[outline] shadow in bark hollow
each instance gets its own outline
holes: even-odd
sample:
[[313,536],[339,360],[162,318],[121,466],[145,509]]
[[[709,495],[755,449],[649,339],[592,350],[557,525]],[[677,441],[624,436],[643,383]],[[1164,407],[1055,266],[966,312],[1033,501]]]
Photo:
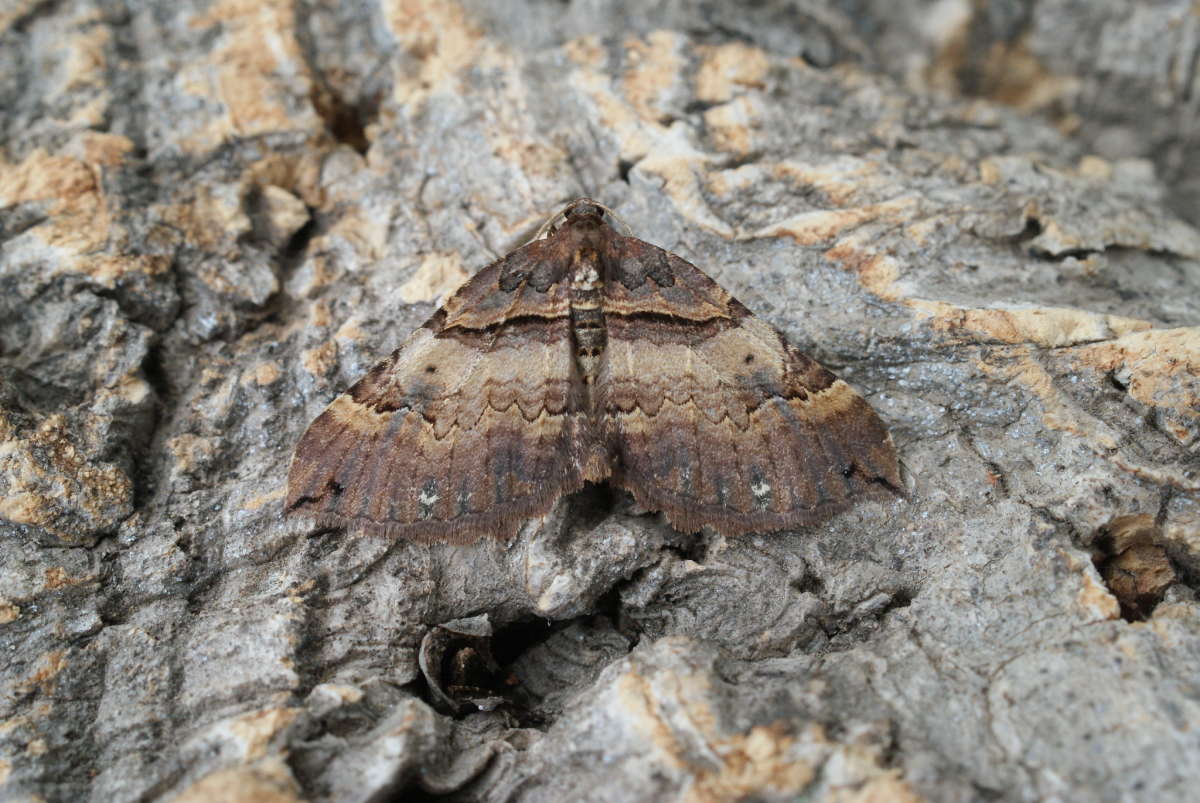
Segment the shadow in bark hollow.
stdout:
[[[499,710],[508,714],[522,727],[545,728],[552,721],[538,692],[525,686],[520,678],[529,665],[519,666],[534,651],[543,647],[550,639],[568,629],[611,631],[619,613],[619,590],[613,589],[598,601],[595,612],[570,619],[555,621],[537,617],[522,618],[492,631],[484,616],[437,625],[425,635],[421,647],[422,697],[439,711],[460,718],[479,711]],[[553,649],[547,655],[533,657],[534,665],[552,659]],[[624,634],[629,648],[637,640]]]

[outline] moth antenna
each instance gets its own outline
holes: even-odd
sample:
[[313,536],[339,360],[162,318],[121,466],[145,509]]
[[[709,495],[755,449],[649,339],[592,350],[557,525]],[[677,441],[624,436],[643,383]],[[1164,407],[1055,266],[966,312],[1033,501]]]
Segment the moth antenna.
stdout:
[[918,475],[901,456],[897,456],[897,463],[899,470],[900,486],[892,490],[899,495],[906,498],[910,498],[920,490],[923,490],[923,484]]

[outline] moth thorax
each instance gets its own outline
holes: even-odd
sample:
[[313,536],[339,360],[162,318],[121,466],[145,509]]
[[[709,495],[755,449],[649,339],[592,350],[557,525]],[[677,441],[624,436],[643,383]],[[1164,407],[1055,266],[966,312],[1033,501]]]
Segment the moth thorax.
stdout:
[[577,261],[572,277],[572,291],[579,292],[598,291],[603,282],[594,260]]
[[599,369],[600,358],[606,344],[606,336],[601,305],[601,290],[603,283],[596,266],[596,260],[576,258],[572,277],[570,299],[571,319],[576,359],[585,382],[592,383]]

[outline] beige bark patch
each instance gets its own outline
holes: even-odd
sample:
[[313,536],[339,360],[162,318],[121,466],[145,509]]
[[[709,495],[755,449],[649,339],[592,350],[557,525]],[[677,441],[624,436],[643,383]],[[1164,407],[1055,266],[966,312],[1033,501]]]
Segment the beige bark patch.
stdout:
[[18,695],[24,695],[36,690],[45,697],[53,694],[55,688],[57,675],[67,666],[67,650],[54,650],[40,656],[35,663],[35,667],[32,672],[16,684],[16,691]]
[[1110,340],[1081,347],[1071,354],[1079,368],[1118,375],[1132,397],[1147,405],[1168,408],[1184,416],[1200,420],[1200,411],[1196,407],[1196,399],[1200,397],[1200,327],[1124,332]]
[[840,234],[869,222],[879,221],[897,222],[909,219],[917,205],[916,199],[898,199],[890,201],[854,208],[812,211],[799,214],[754,232],[751,236],[755,238],[789,236],[801,245],[815,245],[828,242]]
[[1080,606],[1090,613],[1093,621],[1114,620],[1120,618],[1120,607],[1118,601],[1101,582],[1097,580],[1093,572],[1089,570],[1082,574],[1081,588],[1076,598]]
[[146,254],[144,255],[98,255],[82,264],[86,267],[86,272],[104,286],[113,287],[120,281],[137,274],[148,276],[159,276],[169,271],[171,263],[171,256]]
[[0,624],[5,624],[14,621],[20,617],[20,607],[6,599],[0,597]]
[[901,273],[900,264],[894,257],[876,252],[873,248],[867,247],[853,237],[847,237],[825,252],[825,257],[858,275],[859,283],[867,290],[882,299],[890,301],[903,301],[905,294],[898,284]]
[[162,208],[160,213],[164,221],[180,229],[190,244],[205,251],[221,254],[231,254],[235,252],[237,240],[251,233],[252,226],[243,205],[243,190],[241,186],[222,185],[218,186],[197,186],[192,195],[178,204]]
[[252,381],[261,386],[267,386],[272,384],[280,378],[282,374],[279,364],[273,361],[264,361],[256,365],[251,375]]
[[756,147],[755,132],[760,128],[763,111],[761,99],[742,96],[704,112],[704,121],[714,144],[719,150],[738,155],[746,155]]
[[0,516],[16,523],[38,526],[68,542],[74,541],[78,535],[60,528],[58,522],[62,508],[81,512],[94,519],[97,525],[112,526],[132,503],[132,482],[118,467],[95,460],[73,442],[65,417],[58,414],[50,416],[28,437],[18,438],[11,424],[0,413]]
[[227,723],[229,734],[241,748],[244,760],[253,761],[264,757],[274,740],[296,720],[299,710],[292,708],[274,708],[249,712],[235,718]]
[[293,0],[217,0],[205,12],[194,17],[191,23],[194,28],[219,27],[221,35],[208,60],[188,66],[179,76],[181,87],[192,94],[218,103],[225,113],[211,116],[204,126],[184,133],[179,141],[180,146],[192,153],[208,152],[229,139],[251,137],[279,131],[309,130],[318,134],[322,126],[314,111],[299,115],[285,100],[287,96],[298,93],[307,97],[310,78],[294,32],[297,11]]
[[301,360],[305,369],[314,376],[320,377],[328,375],[336,365],[337,361],[338,349],[336,342],[329,341],[317,347],[303,351]]
[[242,507],[246,510],[253,511],[258,510],[265,506],[280,500],[284,497],[285,491],[284,487],[280,487],[267,493],[256,496],[244,502]]
[[797,740],[788,734],[782,726],[757,726],[743,734],[736,734],[716,742],[713,747],[721,760],[721,768],[714,770],[704,769],[697,773],[694,783],[681,799],[693,803],[707,803],[711,801],[741,800],[761,795],[764,791],[774,795],[797,795],[813,782],[816,772],[813,765],[795,755]]
[[406,304],[439,302],[455,290],[468,278],[469,274],[463,266],[458,252],[436,252],[427,255],[414,273],[400,288],[399,293],[400,297]]
[[360,342],[368,338],[368,334],[361,327],[361,319],[356,316],[351,316],[337,329],[334,335],[335,339],[341,341]]
[[762,89],[770,64],[768,57],[761,49],[739,42],[716,46],[697,48],[702,60],[695,76],[695,94],[698,100],[713,103],[725,103],[738,94],[749,89]]
[[248,766],[239,766],[218,770],[206,776],[185,789],[173,799],[173,803],[271,803],[302,803],[305,799],[299,786],[285,762],[275,756]]
[[175,461],[175,467],[177,471],[183,474],[195,473],[211,463],[216,451],[216,444],[210,439],[190,433],[183,433],[169,439],[166,445]]
[[88,164],[112,167],[122,163],[126,155],[134,149],[134,144],[129,138],[119,135],[96,131],[81,131],[64,149],[64,153]]
[[684,62],[681,52],[684,42],[683,35],[674,32],[655,31],[643,38],[629,37],[624,42],[628,65],[621,78],[622,93],[637,115],[646,121],[661,121],[668,111],[664,103],[671,89],[675,87],[681,79]]
[[1102,181],[1110,180],[1114,171],[1112,163],[1107,160],[1095,155],[1085,155],[1080,160],[1077,167],[1077,172],[1082,176]]
[[94,581],[95,577],[91,575],[78,576],[72,577],[64,567],[50,567],[44,570],[44,590],[53,591],[68,587],[87,584]]
[[860,205],[859,199],[888,198],[898,198],[906,192],[905,186],[887,175],[875,162],[849,155],[841,155],[816,164],[792,160],[784,160],[770,167],[774,178],[791,183],[801,189],[814,188],[826,196],[834,207],[846,208]]
[[564,50],[568,58],[577,65],[595,70],[603,69],[607,61],[607,53],[599,37],[589,34],[568,41],[564,46]]
[[434,91],[453,88],[461,71],[482,59],[488,46],[479,30],[469,22],[461,5],[453,0],[384,0],[382,11],[388,29],[408,56],[419,64],[414,74],[409,64],[398,63],[394,81],[394,99],[401,105],[421,104]]
[[291,237],[307,223],[310,217],[308,209],[303,201],[281,187],[269,185],[262,188],[260,196],[263,210],[266,219],[268,241],[278,249],[287,244]]
[[93,25],[71,35],[67,41],[61,43],[62,52],[67,54],[62,73],[63,89],[68,92],[89,88],[104,87],[106,79],[105,73],[107,64],[106,51],[111,41],[111,32],[108,27],[101,25]]
[[33,202],[42,205],[49,218],[25,232],[26,242],[10,251],[10,259],[17,261],[27,258],[43,261],[49,256],[54,267],[51,273],[75,272],[87,275],[104,286],[113,287],[120,280],[136,272],[151,275],[163,272],[170,265],[167,257],[104,253],[113,241],[120,241],[122,234],[116,227],[99,179],[101,168],[119,163],[132,144],[124,138],[84,131],[64,146],[64,154],[53,155],[39,148],[17,163],[0,162],[0,207]]
[[[323,149],[313,148],[301,152],[267,153],[259,160],[248,166],[246,173],[250,183],[255,186],[276,186],[298,197],[304,205],[315,208],[321,208],[327,205],[327,188],[323,186],[321,172],[328,155]],[[360,169],[366,169],[364,158],[345,149],[339,153],[339,159],[349,160]]]
[[84,161],[66,156],[55,156],[40,148],[35,150],[19,163],[0,163],[0,204],[5,206],[29,202],[50,202],[49,211],[54,214],[88,211],[95,207],[100,192],[96,173]]
[[592,104],[596,108],[600,124],[616,138],[619,147],[621,159],[634,164],[646,156],[663,132],[663,127],[657,122],[648,122],[638,116],[629,104],[614,92],[611,79],[600,69],[581,69],[571,75],[570,80],[581,91],[588,95]]
[[910,304],[934,330],[949,334],[965,335],[972,338],[1012,344],[1030,344],[1045,348],[1059,348],[1108,339],[1151,328],[1149,322],[1137,319],[1091,312],[1074,308],[1022,307],[965,308],[942,302],[911,299]]
[[1079,409],[1062,394],[1055,385],[1053,376],[1026,352],[1022,354],[1015,354],[992,361],[984,360],[977,363],[977,367],[986,374],[1001,381],[1015,381],[1037,397],[1042,406],[1042,421],[1048,427],[1076,435],[1091,445],[1094,450],[1107,452],[1116,449],[1120,439],[1117,433],[1105,423]]

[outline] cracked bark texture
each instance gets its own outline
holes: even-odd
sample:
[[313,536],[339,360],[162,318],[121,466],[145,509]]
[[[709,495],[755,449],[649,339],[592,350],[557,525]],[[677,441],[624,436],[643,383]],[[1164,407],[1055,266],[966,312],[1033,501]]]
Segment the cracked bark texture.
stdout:
[[[1200,607],[1200,234],[1184,220],[1196,159],[1173,171],[1164,141],[1189,152],[1197,93],[1180,88],[1173,115],[1153,116],[1161,56],[1181,65],[1168,88],[1196,86],[1195,5],[1045,2],[932,4],[690,3],[192,0],[176,3],[14,1],[0,11],[0,791],[3,799],[367,801],[443,795],[459,800],[1187,800],[1200,780]],[[398,344],[462,278],[521,242],[564,201],[586,193],[613,207],[640,237],[682,254],[862,391],[890,424],[912,487],[908,502],[868,502],[822,526],[764,537],[684,536],[604,487],[576,494],[507,544],[429,547],[313,529],[279,517],[288,460],[299,433],[330,398]],[[1131,106],[1106,95],[1117,51],[1058,47],[1073,14],[1146,43],[1163,29],[1178,37],[1152,60],[1120,59]],[[978,75],[1012,76],[1061,103],[1054,108],[997,90]],[[996,35],[1047,69],[1021,74]],[[1096,95],[1057,94],[1066,72]]]

